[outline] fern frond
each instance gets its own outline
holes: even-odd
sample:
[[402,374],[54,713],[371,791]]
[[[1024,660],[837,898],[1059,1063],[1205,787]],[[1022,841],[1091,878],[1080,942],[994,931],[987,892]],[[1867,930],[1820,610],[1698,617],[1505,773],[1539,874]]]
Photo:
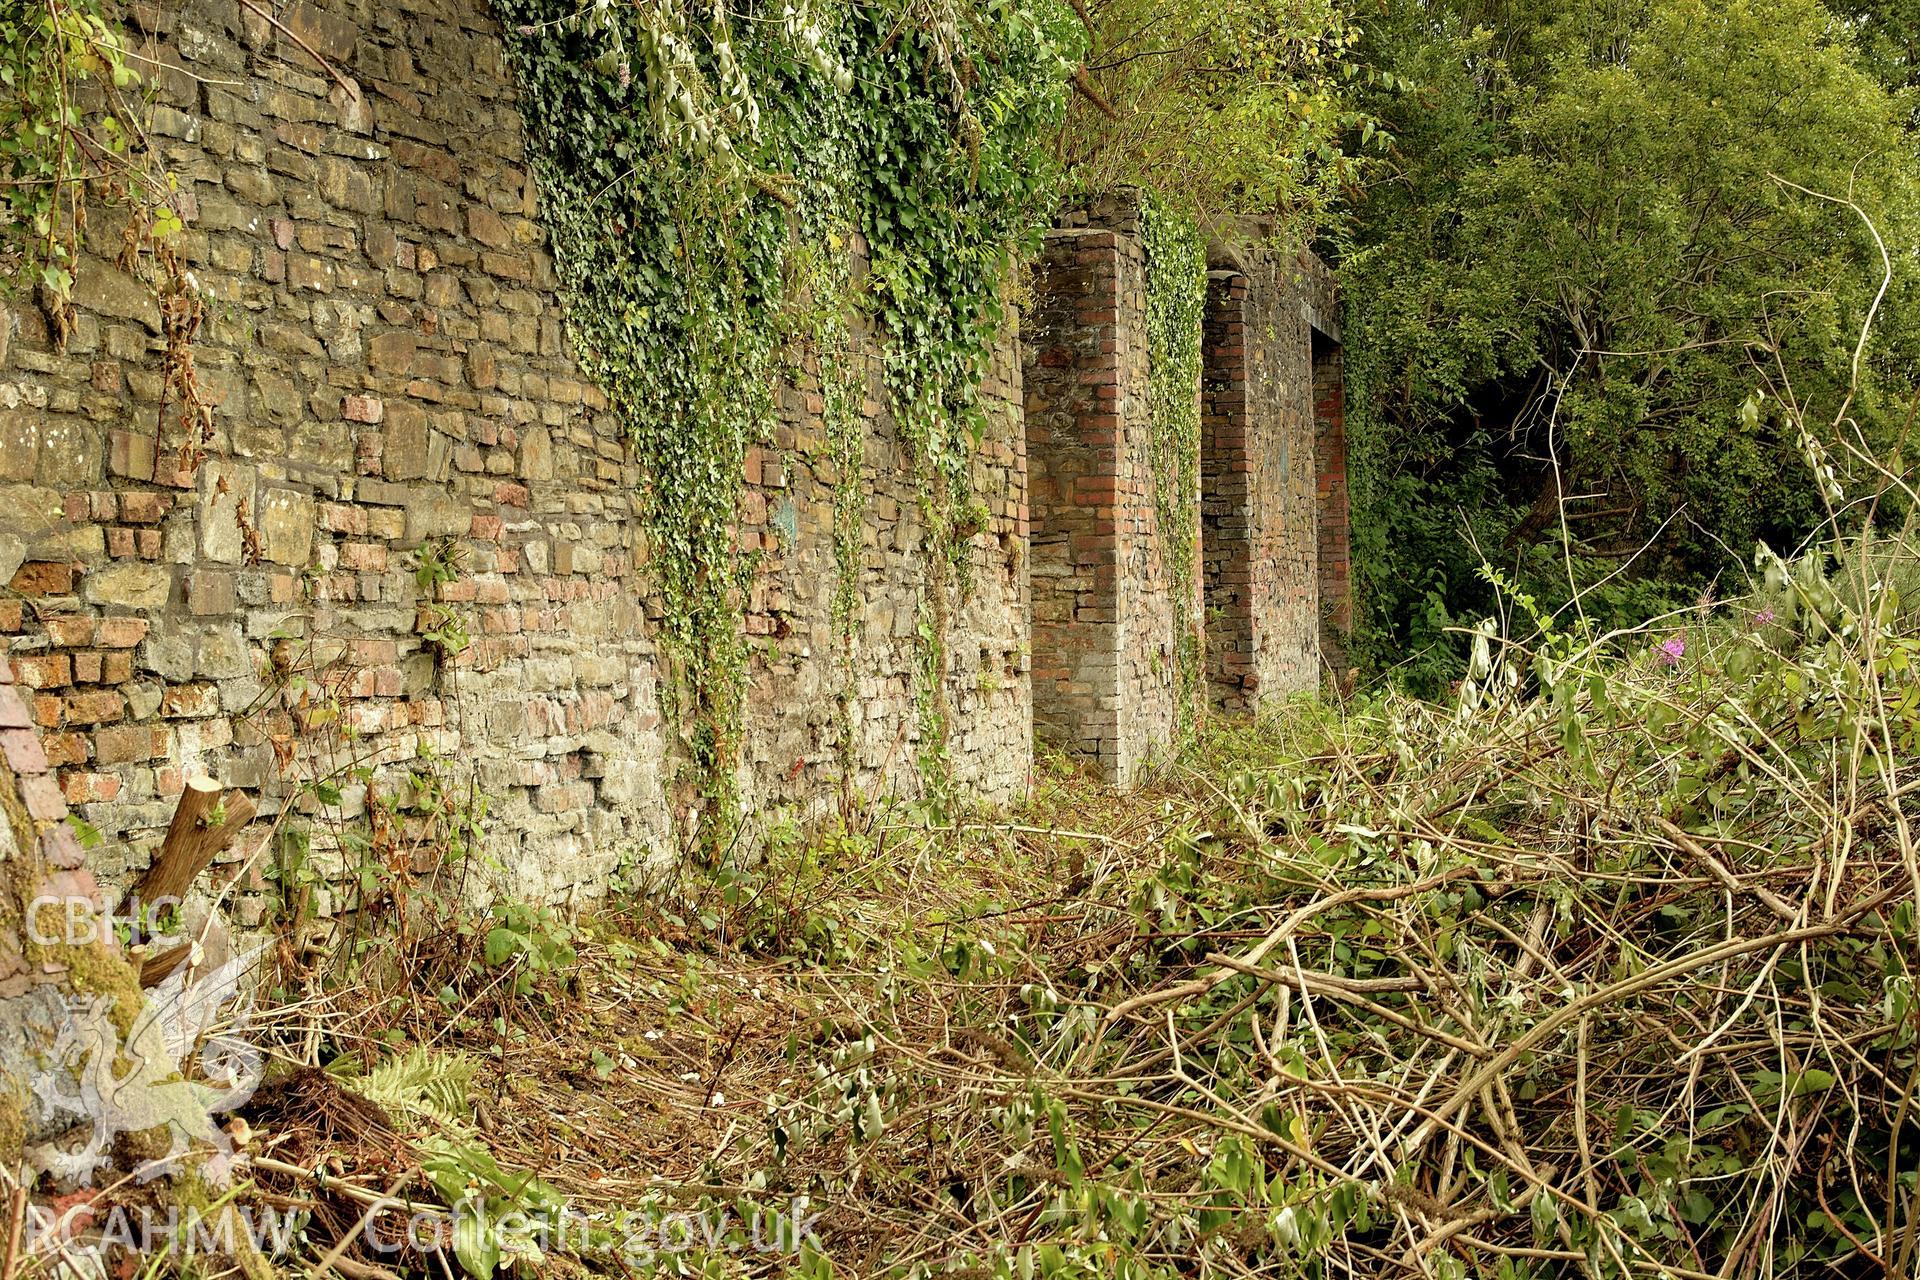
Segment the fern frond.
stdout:
[[418,1046],[386,1062],[353,1083],[354,1090],[394,1114],[403,1114],[463,1131],[473,1122],[468,1090],[478,1063],[462,1055],[437,1052]]

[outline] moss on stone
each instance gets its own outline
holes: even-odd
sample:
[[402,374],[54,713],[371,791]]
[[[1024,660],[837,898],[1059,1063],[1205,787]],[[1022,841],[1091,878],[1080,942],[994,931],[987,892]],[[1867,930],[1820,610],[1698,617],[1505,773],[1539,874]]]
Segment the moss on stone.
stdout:
[[0,1083],[0,1152],[21,1152],[26,1145],[27,1133],[26,1095],[21,1081],[10,1079]]
[[103,940],[97,939],[85,944],[59,943],[30,949],[30,957],[63,967],[67,973],[69,984],[74,991],[112,998],[111,1020],[123,1041],[130,1037],[145,1002],[138,971]]

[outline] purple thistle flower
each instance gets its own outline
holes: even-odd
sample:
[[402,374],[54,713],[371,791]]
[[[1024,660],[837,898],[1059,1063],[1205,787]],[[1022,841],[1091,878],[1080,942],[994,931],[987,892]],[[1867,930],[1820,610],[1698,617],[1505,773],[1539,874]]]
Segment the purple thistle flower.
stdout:
[[1658,648],[1659,661],[1665,666],[1672,667],[1677,665],[1686,652],[1686,643],[1682,637],[1676,636],[1665,640]]

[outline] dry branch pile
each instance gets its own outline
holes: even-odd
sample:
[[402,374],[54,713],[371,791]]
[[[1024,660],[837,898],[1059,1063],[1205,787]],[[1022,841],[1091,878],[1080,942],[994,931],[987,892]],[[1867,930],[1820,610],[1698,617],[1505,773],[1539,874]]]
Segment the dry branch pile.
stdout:
[[[306,1063],[258,1096],[246,1198],[311,1214],[290,1261],[348,1275],[554,1275],[1105,1277],[1911,1277],[1920,1265],[1920,1118],[1913,1114],[1920,705],[1920,560],[1901,542],[1766,567],[1766,585],[1742,602],[1703,605],[1654,632],[1591,641],[1547,627],[1527,650],[1480,636],[1473,679],[1448,708],[1393,697],[1342,712],[1301,708],[1257,726],[1217,726],[1154,787],[1124,796],[1060,775],[1016,821],[954,822],[896,808],[855,829],[784,841],[752,869],[694,870],[580,926],[512,903],[434,934],[416,923],[380,967],[277,1013],[282,1051]],[[396,1252],[369,1248],[358,1234],[383,1197],[465,1208]]]
[[1739,605],[1706,606],[1655,633],[1588,646],[1549,631],[1531,652],[1486,646],[1454,709],[1391,700],[1357,713],[1218,735],[1174,779],[1115,823],[1111,797],[1054,821],[1101,835],[1028,835],[1060,877],[1091,889],[1009,911],[929,920],[890,944],[890,973],[819,971],[802,984],[838,1003],[859,1034],[814,1055],[815,1088],[777,1107],[769,1145],[715,1161],[708,1176],[734,1182],[754,1168],[835,1206],[825,1247],[845,1269],[980,1267],[995,1275],[1911,1276],[1920,1265],[1920,1130],[1909,1106],[1916,1072],[1914,996],[1920,637],[1896,587],[1916,577],[1910,552],[1889,542],[1841,560],[1770,565],[1769,588]]

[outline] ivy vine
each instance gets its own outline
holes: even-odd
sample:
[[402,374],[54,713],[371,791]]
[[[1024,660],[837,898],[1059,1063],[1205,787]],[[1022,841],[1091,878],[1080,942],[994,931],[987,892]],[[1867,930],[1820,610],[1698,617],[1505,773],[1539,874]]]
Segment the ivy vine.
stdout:
[[[711,855],[729,846],[739,818],[738,765],[747,654],[740,616],[756,560],[739,549],[736,506],[747,448],[772,434],[775,389],[798,342],[818,353],[823,398],[838,396],[851,348],[823,320],[820,261],[849,255],[848,231],[858,229],[872,255],[863,288],[845,299],[878,321],[887,400],[912,460],[928,537],[923,594],[923,707],[936,761],[944,760],[944,620],[981,512],[969,489],[970,462],[984,429],[977,389],[1003,322],[1002,288],[1015,255],[1034,240],[1050,209],[1056,176],[1043,143],[1057,127],[1085,33],[1059,0],[1002,0],[949,6],[918,1],[697,8],[672,0],[577,6],[570,0],[496,0],[522,90],[522,109],[577,356],[622,416],[645,477],[640,498],[664,617],[662,631],[669,709],[681,726],[700,803],[699,845]],[[829,408],[829,448],[843,466],[836,490],[837,629],[850,657],[857,634],[858,453],[845,400]]]
[[132,247],[179,232],[182,220],[168,202],[175,186],[146,143],[141,123],[141,80],[121,30],[104,16],[98,0],[46,0],[38,4],[9,6],[0,19],[0,290],[41,287],[55,303],[56,323],[66,314],[89,197],[129,207],[135,223],[127,241]]
[[1176,736],[1183,739],[1193,730],[1201,692],[1202,662],[1201,620],[1194,607],[1198,523],[1199,427],[1198,394],[1206,284],[1205,242],[1194,218],[1146,192],[1142,198],[1141,219],[1146,272],[1146,321],[1149,361],[1150,451],[1154,501],[1173,605]]

